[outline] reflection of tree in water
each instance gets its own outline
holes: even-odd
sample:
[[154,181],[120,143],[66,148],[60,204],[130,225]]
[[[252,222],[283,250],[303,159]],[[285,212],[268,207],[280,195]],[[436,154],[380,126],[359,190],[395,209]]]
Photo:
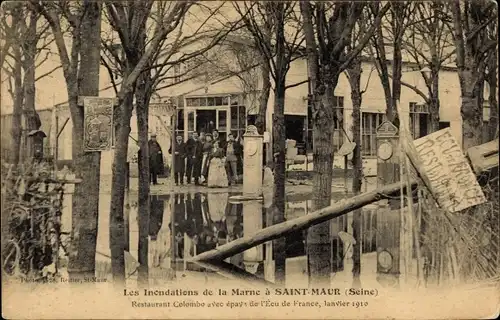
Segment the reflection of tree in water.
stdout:
[[157,238],[158,233],[162,226],[164,211],[165,209],[164,204],[164,200],[162,200],[156,195],[150,197],[150,212],[149,231],[149,235],[154,242]]

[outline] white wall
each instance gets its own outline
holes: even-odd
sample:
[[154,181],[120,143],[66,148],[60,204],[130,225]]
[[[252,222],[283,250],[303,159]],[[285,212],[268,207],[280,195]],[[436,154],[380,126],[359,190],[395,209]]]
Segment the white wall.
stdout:
[[[441,121],[449,121],[451,129],[460,143],[461,139],[460,90],[457,73],[449,71],[443,71],[440,75],[440,101],[441,105],[440,114]],[[186,82],[160,91],[159,94],[163,97],[175,95],[206,95],[235,93],[243,91],[240,81],[236,76],[211,85],[196,81]],[[377,73],[370,64],[364,63],[361,78],[361,87],[367,91],[363,94],[362,111],[384,113],[386,108],[383,88]],[[304,99],[308,93],[308,84],[304,84],[291,88],[286,91],[285,109],[287,114],[306,114],[306,107],[307,103]],[[335,95],[344,97],[344,126],[348,135],[352,137],[351,127],[352,119],[352,104],[350,94],[350,86],[346,76],[342,73],[335,91]],[[296,60],[291,65],[287,78],[287,85],[298,83],[307,79],[307,65],[306,60]],[[59,145],[59,159],[71,159],[71,120],[61,135]],[[170,137],[162,133],[164,127],[156,116],[150,116],[150,132],[156,132],[163,149],[168,158],[168,149],[170,145]],[[403,81],[418,87],[425,93],[427,90],[419,72],[403,72]],[[400,101],[402,105],[408,106],[410,102],[422,103],[423,99],[411,89],[403,86]],[[113,152],[102,152],[102,171],[111,173],[112,156]],[[267,123],[271,125],[274,102],[274,96],[271,90],[268,104]],[[365,162],[367,173],[375,168],[376,160],[367,158]],[[136,118],[134,114],[131,120],[131,135],[136,138],[137,134]],[[343,159],[336,156],[334,166],[343,168]],[[169,126],[170,117],[165,117],[163,121],[165,126]],[[136,144],[131,138],[130,145]],[[273,130],[268,128],[269,133]],[[252,101],[257,104],[256,100]]]

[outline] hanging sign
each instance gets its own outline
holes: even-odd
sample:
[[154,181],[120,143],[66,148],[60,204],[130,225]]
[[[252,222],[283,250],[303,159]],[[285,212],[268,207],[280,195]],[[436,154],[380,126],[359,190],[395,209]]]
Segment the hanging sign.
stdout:
[[113,125],[113,117],[114,99],[110,98],[88,97],[84,97],[84,150],[87,152],[110,150],[112,145]]
[[452,134],[448,127],[413,141],[421,162],[425,171],[429,178],[432,190],[431,191],[434,195],[440,207],[452,213],[486,202],[486,199],[469,164],[456,140]]

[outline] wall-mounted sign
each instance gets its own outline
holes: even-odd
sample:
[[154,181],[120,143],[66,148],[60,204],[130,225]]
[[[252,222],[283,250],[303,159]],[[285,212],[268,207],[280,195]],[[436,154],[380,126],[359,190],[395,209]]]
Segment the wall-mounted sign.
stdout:
[[84,97],[84,149],[86,152],[110,150],[112,144],[113,128],[113,115],[114,99],[110,98],[88,97]]
[[414,141],[414,145],[419,155],[420,160],[427,175],[428,175],[433,193],[440,207],[450,212],[457,212],[470,207],[486,202],[486,199],[469,164],[456,140],[452,134],[449,128],[447,128],[425,136]]

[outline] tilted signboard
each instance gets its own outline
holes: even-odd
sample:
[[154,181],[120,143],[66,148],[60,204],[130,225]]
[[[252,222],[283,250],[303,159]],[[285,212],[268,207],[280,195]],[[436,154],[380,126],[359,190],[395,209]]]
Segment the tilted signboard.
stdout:
[[441,208],[453,213],[486,202],[486,199],[469,164],[456,140],[452,134],[449,128],[446,128],[425,136],[414,141],[414,145],[417,151],[423,167],[430,181],[432,192]]
[[101,151],[110,150],[112,145],[113,127],[113,117],[114,99],[110,98],[88,97],[84,97],[83,106],[84,104],[84,147],[86,152]]

